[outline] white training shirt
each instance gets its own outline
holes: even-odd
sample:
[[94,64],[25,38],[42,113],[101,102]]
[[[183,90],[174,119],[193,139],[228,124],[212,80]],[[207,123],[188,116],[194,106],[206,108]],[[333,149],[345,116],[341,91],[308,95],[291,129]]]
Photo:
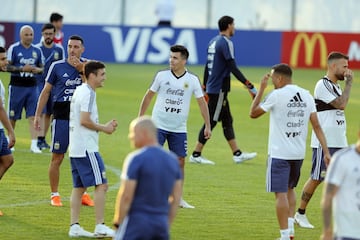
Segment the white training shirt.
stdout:
[[[0,81],[0,98],[1,98],[4,109],[5,109],[5,89],[3,84],[1,80]],[[0,129],[3,129],[4,128],[2,123],[0,120]]]
[[180,77],[176,77],[171,70],[164,70],[157,73],[150,87],[150,90],[158,94],[156,100],[152,113],[152,118],[158,128],[168,131],[185,133],[187,130],[187,122],[192,94],[197,98],[203,97],[203,92],[199,80],[197,76],[187,71]]
[[77,87],[72,97],[70,108],[70,117],[69,126],[70,130],[69,149],[69,157],[85,157],[87,152],[99,152],[98,141],[98,132],[94,130],[89,129],[85,127],[80,124],[80,112],[90,112],[90,117],[93,122],[98,123],[98,112],[96,102],[96,93],[88,84],[84,83]]
[[360,236],[360,229],[359,225],[360,215],[360,208],[359,210],[360,202],[360,153],[356,151],[354,144],[348,148],[346,148],[335,153],[329,165],[325,179],[325,182],[335,185],[339,187],[337,192],[333,199],[333,203],[332,207],[333,211],[334,227],[334,234],[338,237],[344,237],[358,239]]
[[[346,134],[346,125],[345,114],[343,110],[337,109],[328,110],[317,112],[318,118],[326,139],[328,147],[333,148],[343,148],[348,146]],[[339,84],[335,84],[329,80],[325,76],[325,78],[318,81],[315,87],[314,94],[314,98],[321,100],[327,104],[335,100],[338,96],[342,94],[342,91]],[[312,132],[311,141],[311,148],[319,148],[320,144],[314,132]]]
[[306,90],[295,85],[290,84],[281,88],[276,89],[269,93],[260,106],[263,110],[270,113],[269,141],[268,142],[268,153],[270,157],[289,160],[295,160],[304,159],[306,148],[306,141],[308,129],[308,125],[310,114],[316,111],[314,100],[310,93]]

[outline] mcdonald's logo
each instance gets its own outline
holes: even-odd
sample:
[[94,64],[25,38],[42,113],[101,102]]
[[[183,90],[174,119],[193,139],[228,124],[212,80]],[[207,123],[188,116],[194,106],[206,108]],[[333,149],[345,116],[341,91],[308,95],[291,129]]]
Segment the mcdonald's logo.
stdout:
[[306,66],[312,66],[313,64],[315,51],[316,43],[318,43],[320,50],[319,54],[320,60],[320,67],[325,68],[326,68],[327,64],[327,45],[323,35],[320,33],[315,33],[311,36],[310,36],[306,33],[302,32],[297,34],[294,40],[291,51],[290,61],[290,65],[294,67],[298,66],[299,57],[299,53],[302,41],[304,44],[304,53],[305,61],[304,61]]

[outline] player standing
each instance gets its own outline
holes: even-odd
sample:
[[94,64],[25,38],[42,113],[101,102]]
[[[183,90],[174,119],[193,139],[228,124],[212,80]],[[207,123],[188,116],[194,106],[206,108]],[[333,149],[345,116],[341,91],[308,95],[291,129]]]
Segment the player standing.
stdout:
[[[13,165],[14,159],[11,151],[10,150],[14,145],[16,140],[15,139],[15,135],[12,127],[5,110],[5,89],[1,80],[0,81],[0,181],[8,169]],[[6,56],[6,51],[4,47],[0,47],[0,71],[6,71],[6,67],[8,63]],[[9,141],[7,139],[5,135],[4,128],[7,130]],[[4,215],[0,210],[0,216]]]
[[[51,23],[43,24],[42,31],[42,42],[36,45],[38,47],[42,50],[45,60],[44,73],[36,75],[39,93],[41,92],[45,84],[45,79],[50,66],[52,62],[60,60],[65,58],[64,50],[62,46],[58,44],[55,44],[53,40],[55,35],[55,27]],[[50,147],[45,138],[46,138],[47,132],[49,128],[52,113],[52,109],[53,105],[52,96],[50,96],[41,116],[41,123],[40,132],[38,136],[38,148],[42,150]]]
[[[346,108],[349,98],[353,77],[353,73],[348,67],[348,56],[345,55],[339,52],[331,52],[328,57],[328,69],[325,77],[319,80],[315,86],[314,95],[320,124],[324,132],[331,155],[332,154],[341,149],[348,146],[346,134],[346,122],[344,110]],[[326,174],[326,170],[328,163],[324,160],[322,148],[314,133],[312,133],[311,140],[311,146],[313,151],[311,176],[304,185],[299,208],[294,217],[300,227],[309,228],[314,228],[314,226],[309,222],[305,213],[308,204],[316,189],[324,179]],[[345,87],[343,92],[337,81],[342,81],[345,80]]]
[[54,42],[54,43],[62,45],[63,43],[64,33],[62,32],[63,22],[63,17],[61,14],[57,13],[52,13],[49,20],[50,20],[50,24],[51,22],[55,27],[56,31],[55,29]]
[[[204,83],[208,97],[208,105],[212,130],[217,124],[217,122],[222,122],[223,132],[233,154],[233,162],[238,163],[254,158],[257,154],[256,152],[248,153],[241,151],[237,144],[233,127],[233,119],[230,110],[230,105],[227,96],[230,90],[230,73],[233,73],[235,77],[247,87],[253,97],[256,93],[256,89],[251,82],[249,82],[237,67],[235,60],[233,43],[231,39],[235,32],[234,18],[228,16],[224,16],[219,19],[218,23],[220,34],[215,37],[209,42],[207,54],[207,61],[204,72]],[[213,164],[215,163],[200,155],[208,139],[204,135],[204,125],[200,131],[198,137],[198,141],[192,154],[190,157],[190,162],[202,164]]]
[[114,231],[104,224],[104,211],[106,194],[108,187],[104,162],[99,152],[99,132],[111,134],[116,130],[117,124],[117,120],[111,120],[105,124],[100,124],[99,119],[96,101],[96,88],[103,87],[106,77],[105,66],[103,63],[95,61],[89,61],[85,64],[84,73],[86,82],[76,88],[71,101],[70,110],[70,117],[69,128],[70,132],[69,153],[71,165],[73,184],[73,188],[71,196],[71,226],[69,232],[69,237],[91,236],[92,234],[81,228],[79,222],[81,202],[82,197],[87,187],[95,186],[94,197],[96,199],[95,206],[95,225],[94,236],[100,238],[114,236]]
[[[67,51],[68,55],[67,59],[56,61],[50,67],[45,81],[45,85],[39,97],[36,110],[34,126],[38,131],[40,127],[41,114],[52,92],[54,96],[52,130],[52,141],[51,145],[52,157],[49,168],[49,176],[51,192],[51,206],[62,206],[60,195],[58,190],[60,171],[60,167],[69,144],[69,125],[70,103],[71,99],[76,87],[82,84],[82,76],[84,63],[81,59],[81,56],[84,51],[84,44],[83,40],[80,36],[74,35],[68,39]],[[88,194],[83,194],[83,204],[91,206],[95,206]]]
[[15,129],[16,121],[21,119],[22,111],[25,108],[27,118],[29,122],[29,129],[31,137],[31,144],[30,151],[34,153],[41,153],[41,151],[37,145],[37,131],[33,128],[36,104],[39,94],[35,74],[40,74],[43,72],[44,58],[41,50],[32,44],[34,37],[34,32],[32,27],[28,25],[23,25],[20,30],[20,41],[13,44],[9,47],[7,58],[10,64],[7,67],[7,71],[11,72],[10,84],[9,85],[9,96],[8,115],[13,128]]
[[[191,96],[195,96],[205,123],[204,134],[205,138],[210,138],[211,134],[208,108],[204,97],[198,77],[188,71],[185,67],[189,54],[188,50],[183,45],[175,45],[170,48],[170,69],[157,72],[154,80],[144,96],[140,106],[139,116],[144,115],[153,97],[157,94],[157,98],[152,113],[152,117],[158,128],[158,141],[162,146],[167,140],[169,149],[177,155],[182,172],[184,177],[185,158],[187,154],[187,121],[190,108]],[[195,208],[181,198],[180,206],[186,208]]]
[[[292,83],[292,70],[287,64],[277,64],[272,67],[270,74],[266,74],[261,81],[259,90],[252,104],[250,111],[251,118],[257,118],[268,112],[270,113],[269,137],[268,146],[268,156],[266,180],[267,191],[275,193],[276,205],[276,213],[280,229],[281,240],[288,240],[293,239],[295,234],[294,227],[294,216],[296,201],[296,197],[294,189],[297,185],[300,177],[301,169],[306,150],[306,142],[308,130],[308,123],[310,122],[324,150],[326,160],[330,160],[330,156],[329,151],[326,145],[326,140],[318,121],[314,100],[310,93],[306,90]],[[275,89],[265,97],[263,102],[260,101],[268,84],[268,80],[271,76]]]

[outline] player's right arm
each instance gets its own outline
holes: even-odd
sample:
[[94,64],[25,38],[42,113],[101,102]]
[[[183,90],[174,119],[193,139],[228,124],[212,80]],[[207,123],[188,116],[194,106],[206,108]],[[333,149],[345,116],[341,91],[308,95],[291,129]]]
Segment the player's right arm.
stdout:
[[117,196],[116,201],[113,222],[114,225],[117,226],[121,225],[123,221],[128,214],[134,197],[137,184],[137,180],[127,179],[122,179],[120,187]]
[[45,106],[48,100],[52,89],[52,85],[50,83],[46,82],[45,83],[43,90],[42,90],[38,99],[37,106],[35,114],[34,123],[34,127],[36,130],[40,130],[40,120],[43,109]]
[[260,107],[260,103],[263,95],[264,95],[265,89],[267,88],[268,84],[268,79],[270,78],[270,74],[268,73],[266,74],[265,74],[260,83],[260,86],[259,91],[255,96],[251,105],[250,110],[250,114],[249,114],[251,118],[257,118],[266,113],[263,108]]
[[352,85],[353,75],[352,71],[348,69],[346,73],[344,74],[345,78],[345,85],[343,93],[341,95],[331,102],[330,101],[330,105],[331,105],[337,109],[344,110],[345,110],[346,107],[349,99],[351,87]]
[[144,96],[140,105],[140,107],[139,111],[138,116],[143,116],[146,112],[147,109],[150,104],[152,99],[155,94],[155,92],[154,92],[149,89],[148,89]]

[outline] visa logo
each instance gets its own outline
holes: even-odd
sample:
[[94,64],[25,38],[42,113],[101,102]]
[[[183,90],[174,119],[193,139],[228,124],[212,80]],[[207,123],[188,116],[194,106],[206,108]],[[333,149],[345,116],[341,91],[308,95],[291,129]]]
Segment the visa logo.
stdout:
[[102,30],[110,35],[116,62],[125,62],[132,61],[136,63],[143,63],[145,62],[155,64],[159,64],[168,62],[170,54],[170,46],[174,44],[180,44],[186,46],[190,55],[187,62],[190,64],[197,64],[198,62],[197,50],[194,30],[189,29],[177,30],[170,28],[135,28],[123,29],[119,27],[104,27]]

